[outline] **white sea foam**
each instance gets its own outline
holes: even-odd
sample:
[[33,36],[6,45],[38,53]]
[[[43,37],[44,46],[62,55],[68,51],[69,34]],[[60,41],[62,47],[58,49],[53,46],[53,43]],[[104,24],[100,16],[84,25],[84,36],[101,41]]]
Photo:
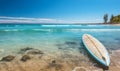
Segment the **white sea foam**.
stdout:
[[[84,33],[84,31],[87,32],[85,31],[92,32],[107,32],[120,31],[120,29],[60,29],[65,31],[62,32],[68,31],[77,32],[83,31]],[[57,29],[51,29],[53,28],[49,29],[30,29],[33,31],[45,31],[50,32],[57,31]],[[4,29],[6,30],[1,30],[4,31],[8,32],[11,31],[15,32],[20,31],[28,31],[25,29]]]
[[71,25],[69,25],[42,25],[42,27],[67,27]]
[[2,30],[7,32],[12,31],[21,31],[18,29],[4,29],[6,30]]
[[77,32],[82,32],[80,31],[87,32],[111,32],[120,31],[120,29],[66,29],[66,31]]
[[10,30],[2,30],[5,31],[12,31]]
[[42,25],[42,27],[87,27],[85,26],[90,27],[101,27],[106,26],[104,27],[108,26],[112,26],[110,25],[98,25],[100,26],[96,25],[64,25],[60,24],[62,25]]
[[34,31],[49,31],[50,33],[51,29],[31,29]]

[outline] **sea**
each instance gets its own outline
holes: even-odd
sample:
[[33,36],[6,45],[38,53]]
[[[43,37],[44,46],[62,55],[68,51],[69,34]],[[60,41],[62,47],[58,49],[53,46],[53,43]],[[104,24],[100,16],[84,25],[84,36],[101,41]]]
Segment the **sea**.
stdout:
[[102,25],[94,24],[0,24],[0,57],[12,54],[16,55],[22,48],[26,48],[26,47],[38,49],[42,51],[46,54],[56,55],[63,54],[78,55],[82,54],[86,52],[84,49],[85,47],[83,46],[82,39],[83,34],[90,34],[99,40],[105,46],[108,51],[111,50],[116,50],[120,49],[120,26],[110,25],[109,24],[105,25],[101,24]]

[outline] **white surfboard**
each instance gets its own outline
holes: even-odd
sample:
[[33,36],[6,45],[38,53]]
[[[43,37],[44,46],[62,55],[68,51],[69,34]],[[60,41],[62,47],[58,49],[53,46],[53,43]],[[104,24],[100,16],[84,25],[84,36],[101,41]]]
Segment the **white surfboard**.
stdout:
[[110,58],[108,52],[102,43],[94,37],[88,34],[84,34],[82,38],[83,43],[85,47],[90,54],[91,56],[92,54],[92,57],[103,65],[108,67],[110,63]]

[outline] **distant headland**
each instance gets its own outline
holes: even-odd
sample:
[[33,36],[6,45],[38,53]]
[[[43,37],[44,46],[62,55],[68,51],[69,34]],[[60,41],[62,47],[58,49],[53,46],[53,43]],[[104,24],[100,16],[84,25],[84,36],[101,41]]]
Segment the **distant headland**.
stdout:
[[109,21],[108,20],[108,14],[106,14],[103,16],[104,22],[103,24],[120,24],[120,14],[115,16],[113,15],[111,15],[111,17]]

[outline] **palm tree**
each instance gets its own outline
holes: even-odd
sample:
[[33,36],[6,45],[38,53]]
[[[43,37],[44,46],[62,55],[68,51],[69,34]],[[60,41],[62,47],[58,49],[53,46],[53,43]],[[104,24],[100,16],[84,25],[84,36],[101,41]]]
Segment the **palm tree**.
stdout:
[[105,14],[103,18],[104,20],[105,25],[106,24],[108,20],[108,14]]

